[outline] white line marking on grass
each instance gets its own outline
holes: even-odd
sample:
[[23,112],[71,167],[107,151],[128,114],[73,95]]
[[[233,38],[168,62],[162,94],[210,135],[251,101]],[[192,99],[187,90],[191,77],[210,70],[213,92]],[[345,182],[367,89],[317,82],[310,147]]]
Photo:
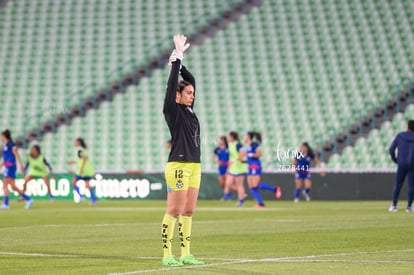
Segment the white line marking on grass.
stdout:
[[[172,267],[165,267],[157,269],[139,270],[125,272],[113,273],[107,275],[126,275],[146,273],[165,271],[169,271],[185,269],[197,269],[209,267],[223,266],[230,265],[248,263],[258,263],[271,262],[278,263],[301,262],[299,261],[307,262],[318,261],[317,258],[330,257],[339,257],[361,255],[375,254],[386,253],[395,253],[414,252],[414,249],[407,249],[403,250],[396,250],[374,251],[367,251],[344,253],[326,254],[314,255],[302,256],[298,256],[275,258],[251,259],[225,259],[230,261],[219,263],[215,263],[196,266]],[[355,262],[367,262],[370,260],[354,260],[342,260],[342,262],[346,262],[350,263]],[[403,261],[395,260],[397,261],[375,261],[374,259],[373,263],[378,262],[398,263]],[[337,260],[319,260],[322,261],[329,262],[333,262]],[[414,263],[414,262],[405,262],[408,263]],[[207,260],[207,258],[201,258]]]
[[[274,258],[250,259],[237,259],[215,258],[200,258],[204,260],[217,261],[223,261],[219,263],[214,263],[198,266],[193,266],[177,267],[142,270],[128,271],[130,272],[111,273],[111,275],[125,275],[147,273],[165,271],[170,271],[184,269],[197,269],[209,267],[224,266],[229,265],[249,263],[301,263],[318,263],[316,262],[326,263],[395,263],[414,264],[414,261],[400,260],[350,260],[332,259],[326,260],[317,258],[332,257],[342,257],[360,255],[365,255],[387,253],[405,253],[414,252],[414,249],[407,249],[403,250],[368,251],[344,253],[297,256]],[[29,253],[21,252],[12,252],[0,251],[0,255],[18,256],[27,257],[44,257],[67,258],[83,258],[106,259],[127,259],[150,260],[161,260],[161,257],[141,256],[127,256],[105,255],[88,255],[66,254]]]

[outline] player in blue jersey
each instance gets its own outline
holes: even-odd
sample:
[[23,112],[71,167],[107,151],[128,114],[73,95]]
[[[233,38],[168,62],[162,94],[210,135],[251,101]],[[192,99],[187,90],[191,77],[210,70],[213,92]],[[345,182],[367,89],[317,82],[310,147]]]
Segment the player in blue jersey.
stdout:
[[4,130],[1,135],[1,140],[4,145],[3,150],[3,161],[0,166],[1,169],[4,165],[3,182],[4,200],[4,204],[0,208],[3,209],[9,209],[9,191],[8,187],[9,185],[12,189],[20,194],[26,202],[25,208],[30,208],[33,202],[34,201],[15,185],[16,173],[17,168],[16,159],[18,163],[20,170],[23,171],[23,165],[21,160],[20,155],[12,139],[10,130]]
[[[313,150],[307,142],[303,142],[300,148],[299,152],[294,159],[293,164],[295,168],[295,187],[294,202],[299,202],[300,191],[302,187],[302,182],[303,180],[306,188],[302,191],[304,198],[305,196],[306,201],[310,201],[310,196],[309,194],[312,186],[310,170],[311,161],[315,161],[317,166],[322,169],[322,165],[318,158],[316,156]],[[325,172],[322,170],[320,172],[321,176],[325,176]]]
[[250,131],[245,135],[244,140],[248,145],[246,149],[247,160],[248,170],[248,174],[247,179],[250,190],[257,202],[256,208],[264,208],[264,202],[260,194],[260,190],[266,190],[270,191],[274,194],[276,199],[279,199],[281,196],[281,188],[278,186],[274,186],[264,183],[260,182],[261,178],[262,171],[262,167],[260,159],[262,154],[260,147],[262,140],[261,133],[257,132]]
[[[229,164],[229,153],[227,139],[225,136],[221,136],[218,141],[219,145],[219,146],[215,148],[213,157],[213,161],[217,164],[218,164],[218,181],[221,187],[224,189],[226,180],[227,171]],[[228,198],[222,198],[225,199],[230,199]]]

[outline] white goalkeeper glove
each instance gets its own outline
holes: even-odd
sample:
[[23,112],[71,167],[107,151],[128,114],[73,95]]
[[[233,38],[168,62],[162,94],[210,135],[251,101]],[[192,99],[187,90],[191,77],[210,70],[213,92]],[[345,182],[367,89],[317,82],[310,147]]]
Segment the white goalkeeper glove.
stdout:
[[186,43],[187,37],[181,34],[178,34],[174,36],[173,39],[175,45],[175,49],[178,51],[183,53],[189,48],[190,44],[188,43]]
[[167,64],[171,65],[171,63],[176,61],[177,59],[182,60],[183,60],[184,55],[183,55],[185,51],[189,48],[190,44],[188,43],[186,43],[187,37],[181,34],[176,34],[178,35],[174,35],[173,39],[175,46],[175,51],[174,49],[169,59],[169,63]]
[[183,60],[183,53],[181,52],[179,52],[175,49],[174,49],[169,58],[169,60],[168,65],[171,66],[173,61],[174,63],[177,59],[182,60]]

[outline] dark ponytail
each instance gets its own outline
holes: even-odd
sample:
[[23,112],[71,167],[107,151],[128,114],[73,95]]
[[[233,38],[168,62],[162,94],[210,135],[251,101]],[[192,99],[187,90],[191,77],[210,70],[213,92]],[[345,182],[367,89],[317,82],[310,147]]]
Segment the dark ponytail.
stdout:
[[235,140],[240,143],[240,141],[238,133],[234,131],[230,131],[232,132],[229,132],[229,135]]
[[308,155],[315,157],[314,151],[313,150],[309,144],[308,142],[303,142],[302,145],[306,147],[308,152]]
[[262,137],[260,132],[249,131],[248,133],[247,131],[247,134],[250,138],[252,140],[257,139],[255,140],[259,143],[262,143]]
[[3,131],[2,134],[7,140],[12,141],[12,138],[11,133],[9,129],[7,129]]
[[257,143],[262,143],[262,136],[260,132],[255,132],[255,136],[257,141],[259,142]]
[[85,149],[87,149],[87,146],[83,138],[79,137],[78,136],[77,140],[80,144],[81,147]]

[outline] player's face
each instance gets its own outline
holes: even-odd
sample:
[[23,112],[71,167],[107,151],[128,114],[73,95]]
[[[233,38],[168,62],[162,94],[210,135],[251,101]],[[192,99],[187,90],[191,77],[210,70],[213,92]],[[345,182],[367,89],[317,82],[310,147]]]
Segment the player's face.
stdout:
[[244,138],[244,140],[246,143],[250,143],[251,141],[251,139],[249,135],[247,133]]
[[232,142],[235,140],[233,138],[229,133],[227,137],[228,141]]
[[76,139],[75,138],[74,145],[75,147],[79,147],[80,145],[79,141]]
[[300,150],[302,153],[306,154],[307,152],[307,147],[303,145],[301,145]]
[[4,144],[8,143],[7,142],[7,140],[5,136],[3,135],[1,135],[1,142]]
[[220,137],[218,142],[219,146],[224,146],[224,140],[221,138]]
[[30,151],[31,156],[36,158],[38,155],[38,151],[33,147],[32,149],[31,147],[31,153]]
[[191,106],[193,102],[195,97],[194,94],[194,87],[191,85],[187,85],[181,92],[177,92],[176,95],[176,102],[183,105],[187,106]]

